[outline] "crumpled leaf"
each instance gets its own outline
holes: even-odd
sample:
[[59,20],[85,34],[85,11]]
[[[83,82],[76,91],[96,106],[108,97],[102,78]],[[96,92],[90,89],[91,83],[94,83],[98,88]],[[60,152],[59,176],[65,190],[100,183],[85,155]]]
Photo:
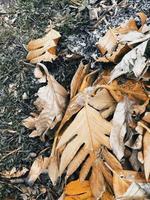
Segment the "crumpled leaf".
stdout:
[[114,171],[113,176],[113,180],[114,190],[116,198],[117,199],[124,199],[122,200],[131,199],[135,199],[139,200],[140,198],[138,197],[141,197],[141,199],[147,199],[146,197],[150,195],[149,189],[150,185],[150,184],[146,182],[145,178],[143,173],[139,172],[132,171],[126,170],[116,170],[118,171]]
[[[137,14],[141,21],[141,27],[139,28],[137,27],[135,19],[130,19],[126,22],[120,25],[119,27],[111,29],[108,30],[104,37],[100,38],[99,43],[98,41],[97,46],[103,56],[104,57],[100,57],[95,61],[100,62],[112,62],[116,63],[121,60],[121,59],[131,48],[128,43],[130,42],[136,41],[142,38],[147,37],[142,33],[139,32],[142,31],[142,28],[146,21],[147,16],[143,13],[137,13]],[[135,42],[133,43],[136,44]]]
[[148,66],[148,61],[146,57],[145,58],[145,53],[148,43],[149,45],[148,41],[146,41],[144,42],[133,49],[124,56],[120,63],[117,64],[111,73],[110,82],[117,78],[118,77],[124,74],[130,73],[133,72],[134,76],[138,78],[147,70]]
[[113,117],[112,124],[113,124],[112,129],[110,135],[110,144],[114,153],[118,159],[119,160],[121,160],[124,156],[124,148],[125,150],[124,142],[124,138],[127,130],[126,129],[126,123],[127,113],[129,112],[130,108],[130,101],[126,98],[122,101],[118,103]]
[[94,155],[93,156],[94,153],[99,147],[102,144],[108,147],[109,149],[109,141],[107,136],[106,135],[110,133],[111,127],[111,123],[102,118],[98,111],[86,104],[80,111],[77,115],[74,120],[68,127],[64,132],[59,141],[56,149],[57,149],[58,153],[64,145],[65,148],[61,154],[61,158],[59,168],[59,176],[63,173],[67,166],[68,166],[67,171],[67,177],[69,177],[79,166],[89,153],[89,156],[84,164],[83,169],[80,176],[82,180],[84,176],[85,178],[93,163]]
[[31,40],[28,44],[27,47],[26,47],[29,52],[27,56],[27,60],[28,60],[32,63],[37,63],[43,61],[50,61],[50,62],[55,59],[56,59],[56,49],[57,43],[59,39],[61,36],[58,32],[53,29],[52,29],[43,37],[35,40]]
[[143,142],[143,146],[144,160],[144,169],[146,180],[148,180],[150,173],[150,133],[147,131],[144,135]]
[[40,88],[38,92],[38,97],[36,101],[34,103],[39,111],[40,111],[40,114],[32,117],[30,117],[24,120],[23,123],[27,128],[33,128],[37,129],[33,131],[30,135],[30,137],[33,137],[40,136],[45,133],[46,133],[49,128],[53,129],[58,122],[62,119],[63,113],[66,105],[67,91],[55,80],[53,76],[49,74],[47,69],[44,64],[39,63],[41,64],[37,65],[40,67],[44,70],[44,75],[46,75],[47,83],[47,85]]
[[107,118],[109,116],[114,112],[116,105],[116,103],[114,99],[113,98],[106,89],[98,89],[96,92],[95,96],[91,97],[90,96],[88,101],[89,105],[90,105],[96,109],[100,111],[101,115],[103,118]]
[[86,200],[84,199],[90,200],[94,200],[94,197],[93,199],[92,194],[90,186],[89,181],[83,181],[81,182],[80,180],[76,180],[74,181],[73,181],[66,185],[64,191],[64,196],[65,194],[64,200]]
[[29,170],[25,167],[24,166],[21,170],[17,170],[16,167],[13,167],[10,171],[6,171],[0,172],[0,176],[6,178],[10,178],[8,179],[13,178],[17,178],[22,176],[26,174]]
[[38,157],[37,157],[35,161],[33,163],[30,169],[30,171],[28,177],[28,182],[29,184],[33,184],[39,176],[41,173],[46,172],[49,164],[49,159],[48,157],[44,157],[40,156]]

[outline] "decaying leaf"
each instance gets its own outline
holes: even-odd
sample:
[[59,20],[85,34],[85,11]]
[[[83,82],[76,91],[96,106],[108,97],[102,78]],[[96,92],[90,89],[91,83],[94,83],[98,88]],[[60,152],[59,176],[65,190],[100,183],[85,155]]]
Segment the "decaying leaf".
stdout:
[[150,194],[149,190],[150,184],[148,183],[146,183],[146,181],[144,177],[144,174],[139,172],[132,171],[126,170],[119,170],[115,172],[114,171],[113,180],[114,190],[116,198],[116,199],[129,200],[133,199],[137,200],[141,199],[150,199],[148,198]]
[[28,169],[24,167],[20,170],[17,170],[16,167],[13,167],[10,171],[6,171],[0,172],[0,175],[1,177],[10,178],[8,179],[13,178],[17,178],[22,176],[26,174],[29,170]]
[[149,65],[149,61],[145,56],[145,52],[149,43],[150,42],[146,41],[144,42],[133,49],[124,56],[120,63],[117,64],[111,73],[110,82],[120,76],[125,74],[133,72],[133,73],[137,79],[138,78],[141,77],[147,69]]
[[48,157],[44,157],[41,156],[37,157],[35,161],[33,163],[30,170],[28,177],[28,182],[29,184],[33,184],[39,176],[41,173],[46,172],[49,164],[49,159]]
[[[64,151],[63,151],[61,155],[61,159],[59,169],[59,176],[63,173],[67,166],[68,166],[67,173],[67,177],[71,175],[79,166],[89,153],[89,157],[87,159],[83,167],[84,169],[86,168],[82,174],[81,172],[81,177],[86,177],[87,174],[90,169],[90,166],[92,166],[94,153],[100,147],[101,143],[109,148],[109,141],[107,136],[106,135],[110,133],[111,127],[111,123],[102,118],[98,111],[97,111],[93,108],[87,104],[86,104],[84,108],[78,113],[74,120],[70,125],[64,132],[59,141],[57,147],[57,151],[61,150],[61,148],[65,145]],[[87,166],[87,168],[85,167],[84,166]]]
[[28,43],[27,48],[27,49],[29,52],[27,56],[27,60],[28,60],[32,63],[37,63],[43,61],[50,61],[50,62],[55,59],[56,59],[56,49],[57,43],[59,39],[61,36],[58,32],[53,29],[51,29],[44,37],[34,40],[32,40]]
[[[62,119],[63,113],[66,105],[67,91],[55,80],[53,76],[49,74],[47,68],[42,64],[37,65],[43,68],[47,81],[47,85],[40,88],[38,92],[38,97],[36,101],[34,103],[40,112],[40,114],[38,116],[34,117],[30,117],[24,120],[23,123],[27,128],[33,128],[33,127],[37,130],[34,130],[30,135],[30,137],[32,137],[40,136],[44,133],[50,128],[51,129],[53,129],[58,122]],[[32,123],[32,127],[31,125]]]
[[89,70],[89,64],[86,63],[84,64],[85,61],[81,61],[81,62],[71,82],[71,91],[70,98],[72,98],[76,95],[79,90],[83,80],[86,75],[88,74]]
[[[137,14],[141,21],[141,27],[139,28],[137,27],[136,22],[134,19],[131,19],[124,23],[119,26],[119,27],[111,29],[108,30],[104,37],[100,38],[99,43],[98,41],[97,46],[103,56],[104,57],[100,57],[95,61],[100,62],[112,62],[117,63],[131,48],[131,46],[129,46],[128,42],[130,42],[136,41],[142,38],[142,39],[146,37],[143,33],[140,33],[141,30],[142,32],[142,28],[146,21],[147,16],[143,13],[139,13]],[[133,43],[136,44],[135,42]]]
[[129,112],[130,108],[130,104],[131,104],[127,98],[125,98],[124,101],[122,101],[118,103],[113,117],[113,120],[112,125],[113,123],[112,129],[110,135],[110,144],[114,153],[119,160],[121,160],[124,156],[124,149],[125,149],[124,145],[124,141],[125,135],[127,130],[125,129],[127,128],[126,125],[127,112]]
[[101,167],[101,163],[100,163],[101,161],[97,159],[94,163],[92,167],[92,173],[90,179],[90,184],[92,192],[93,195],[95,199],[100,199],[105,191],[106,189],[106,187],[104,177],[102,173]]
[[89,181],[82,181],[82,182],[79,180],[78,180],[70,182],[68,185],[67,184],[64,190],[64,200],[83,200],[85,199],[90,200],[94,200],[94,197],[93,199],[92,194],[90,186]]

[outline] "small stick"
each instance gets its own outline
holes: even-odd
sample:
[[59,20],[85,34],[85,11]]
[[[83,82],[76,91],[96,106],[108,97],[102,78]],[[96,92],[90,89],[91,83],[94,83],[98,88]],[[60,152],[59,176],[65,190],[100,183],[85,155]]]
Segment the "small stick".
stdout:
[[3,156],[0,160],[0,162],[9,156],[15,153],[21,149],[23,147],[20,147],[8,153],[7,155]]

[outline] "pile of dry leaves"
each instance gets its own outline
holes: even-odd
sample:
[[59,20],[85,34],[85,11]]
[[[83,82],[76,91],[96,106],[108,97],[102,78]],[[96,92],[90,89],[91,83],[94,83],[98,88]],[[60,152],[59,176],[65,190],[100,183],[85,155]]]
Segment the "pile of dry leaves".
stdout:
[[[99,69],[95,70],[91,69],[91,64],[86,60],[82,60],[72,80],[69,93],[65,88],[59,84],[49,72],[44,62],[53,62],[57,56],[56,49],[60,36],[56,30],[50,29],[43,38],[30,41],[26,47],[28,51],[27,59],[32,63],[36,63],[34,74],[37,79],[46,85],[39,89],[38,93],[38,97],[34,103],[37,108],[37,113],[31,113],[31,116],[24,120],[23,123],[26,127],[33,130],[28,137],[39,137],[43,140],[55,127],[56,131],[53,146],[50,157],[44,157],[40,156],[34,161],[28,174],[28,183],[33,184],[41,173],[48,173],[51,180],[54,186],[60,176],[66,182],[63,193],[59,199],[62,200],[85,199],[89,200],[100,199],[104,200],[119,199],[150,199],[150,107],[149,103],[150,93],[150,86],[149,82],[150,76],[150,56],[149,52],[150,46],[150,28],[146,23],[147,18],[144,13],[138,13],[137,16],[141,23],[137,25],[136,21],[132,18],[127,21],[116,28],[109,29],[105,35],[96,44],[102,56],[98,58],[94,61],[103,63],[107,66],[101,73]],[[26,169],[18,172],[14,170],[10,172],[1,173],[5,177],[19,177],[25,173]],[[74,173],[73,182],[69,179]],[[109,63],[113,63],[115,67],[111,68]]]

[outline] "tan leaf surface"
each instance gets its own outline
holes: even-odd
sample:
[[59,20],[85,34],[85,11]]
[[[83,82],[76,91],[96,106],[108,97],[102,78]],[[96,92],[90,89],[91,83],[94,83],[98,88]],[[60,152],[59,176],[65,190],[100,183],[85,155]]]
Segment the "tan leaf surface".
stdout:
[[48,157],[44,157],[40,156],[38,157],[37,157],[35,161],[33,163],[30,170],[28,177],[28,183],[33,184],[39,176],[39,175],[47,170],[49,163],[49,159]]
[[71,86],[69,87],[71,87],[70,98],[72,98],[76,95],[79,90],[83,80],[86,75],[88,74],[89,70],[89,64],[84,64],[84,63],[82,60],[71,82]]
[[150,133],[147,131],[144,135],[143,143],[143,147],[144,159],[144,170],[146,179],[148,180],[150,173]]
[[86,170],[85,169],[84,173],[88,172],[93,161],[93,155],[95,152],[100,146],[102,144],[108,147],[109,149],[109,141],[107,136],[106,135],[110,133],[111,127],[111,123],[107,121],[101,117],[98,111],[86,104],[84,108],[78,113],[74,120],[70,125],[64,132],[59,141],[57,147],[57,151],[63,147],[65,145],[66,145],[61,155],[61,159],[59,169],[59,175],[60,175],[64,172],[65,168],[69,165],[67,172],[67,176],[70,176],[78,167],[86,157],[89,153],[89,158],[87,159],[90,164]]
[[63,114],[66,104],[67,91],[55,80],[53,76],[49,74],[46,67],[42,64],[39,65],[44,69],[44,70],[47,80],[47,85],[40,88],[38,92],[38,97],[36,101],[34,103],[40,112],[39,116],[34,117],[30,117],[24,120],[23,123],[26,127],[29,127],[30,124],[30,128],[34,126],[35,130],[31,133],[30,137],[33,137],[40,136],[44,133],[50,128],[50,129],[54,128],[57,123],[62,119]]
[[146,41],[144,42],[133,49],[124,56],[120,63],[117,64],[113,70],[112,69],[111,76],[110,81],[111,81],[124,74],[130,73],[133,72],[135,76],[135,77],[139,78],[147,69],[147,60],[145,56],[144,55],[145,51],[147,47],[148,41]]
[[35,63],[43,61],[51,61],[55,59],[56,57],[56,48],[58,40],[61,36],[60,36],[59,32],[58,32],[53,29],[51,29],[44,37],[35,40],[31,40],[28,44],[27,47],[27,49],[29,52],[27,56],[27,61],[28,59],[31,63]]
[[49,159],[48,173],[51,180],[54,186],[56,183],[56,182],[58,175],[58,164],[57,157],[55,156],[51,156]]
[[127,112],[129,112],[130,107],[130,103],[128,99],[125,98],[124,101],[119,102],[117,105],[113,118],[113,123],[112,121],[113,126],[110,135],[110,144],[114,153],[118,159],[119,160],[121,160],[124,156],[124,148],[125,150],[124,142],[124,138],[127,130],[126,129],[126,122]]
[[1,177],[10,178],[8,179],[13,178],[17,178],[22,176],[26,174],[29,170],[28,169],[24,167],[20,170],[17,170],[16,167],[13,167],[10,171],[6,171],[0,172],[0,175]]
[[81,182],[80,180],[77,180],[73,181],[66,185],[65,190],[64,188],[64,193],[65,197],[64,200],[86,200],[84,199],[90,200],[94,200],[94,197],[93,199],[92,194],[90,186],[89,181],[85,181]]
[[97,161],[96,159],[92,167],[92,173],[90,179],[90,184],[93,196],[96,198],[94,199],[100,199],[102,196],[106,189],[105,181],[101,170],[101,163],[100,163],[101,161],[97,159]]

